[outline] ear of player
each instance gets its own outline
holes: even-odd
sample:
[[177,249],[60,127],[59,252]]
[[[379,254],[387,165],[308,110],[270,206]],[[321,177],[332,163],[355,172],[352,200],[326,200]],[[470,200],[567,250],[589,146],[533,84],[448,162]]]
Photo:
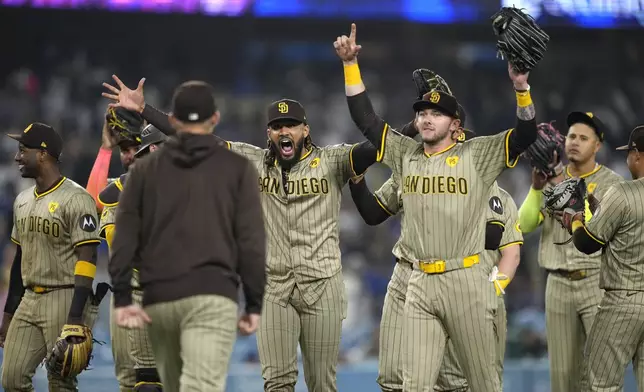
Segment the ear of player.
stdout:
[[504,7],[491,17],[494,31],[497,37],[497,56],[507,60],[512,66],[515,71],[519,73],[526,73],[533,69],[544,56],[550,37],[540,28],[532,17],[521,10],[513,7]]

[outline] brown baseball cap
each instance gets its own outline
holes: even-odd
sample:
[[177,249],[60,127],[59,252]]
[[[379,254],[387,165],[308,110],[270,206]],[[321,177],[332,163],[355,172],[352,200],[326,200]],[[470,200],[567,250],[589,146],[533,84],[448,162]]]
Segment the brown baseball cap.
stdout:
[[21,143],[28,148],[39,149],[45,150],[50,155],[56,159],[59,159],[63,148],[63,138],[56,132],[52,126],[39,122],[35,122],[26,127],[22,133],[18,134],[8,134],[7,136]]
[[607,129],[603,122],[594,113],[590,112],[571,112],[567,117],[567,123],[568,127],[569,127],[577,123],[582,123],[587,125],[594,129],[601,142],[604,140],[604,134]]
[[180,85],[175,91],[172,100],[172,113],[178,120],[188,123],[199,123],[204,122],[215,114],[217,110],[214,94],[214,88],[208,83],[201,81],[189,81]]
[[641,152],[644,152],[644,125],[640,125],[633,129],[630,134],[628,144],[620,147],[616,148],[616,150],[623,151],[629,151],[635,149]]
[[293,120],[307,125],[307,120],[305,111],[301,103],[295,100],[289,99],[280,99],[282,100],[275,101],[270,104],[267,111],[267,125],[278,120]]
[[418,112],[425,109],[436,109],[454,118],[459,118],[459,104],[455,97],[445,92],[438,90],[433,90],[423,95],[422,99],[417,101],[413,105],[414,112]]

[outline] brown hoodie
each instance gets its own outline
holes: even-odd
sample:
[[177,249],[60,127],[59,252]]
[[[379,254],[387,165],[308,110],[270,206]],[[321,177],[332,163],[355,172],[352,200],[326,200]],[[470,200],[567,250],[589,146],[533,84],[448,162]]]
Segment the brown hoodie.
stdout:
[[182,133],[171,138],[156,152],[138,161],[132,170],[120,200],[116,220],[116,231],[109,271],[112,278],[116,307],[131,304],[130,276],[133,267],[139,268],[144,305],[176,300],[195,295],[210,294],[222,295],[237,301],[240,279],[243,286],[247,313],[260,313],[265,283],[265,262],[266,240],[256,170],[247,159],[230,151],[213,135],[194,135]]

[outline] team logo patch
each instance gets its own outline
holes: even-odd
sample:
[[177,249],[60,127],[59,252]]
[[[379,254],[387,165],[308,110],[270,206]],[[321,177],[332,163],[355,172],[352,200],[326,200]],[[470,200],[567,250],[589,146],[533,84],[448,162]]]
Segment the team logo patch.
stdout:
[[288,113],[289,109],[289,107],[287,103],[285,102],[282,102],[278,103],[278,111],[283,114],[284,114]]
[[588,193],[592,193],[595,189],[597,185],[596,183],[589,183],[587,186],[587,191]]
[[450,167],[455,167],[457,164],[459,160],[459,157],[457,156],[448,156],[446,159],[446,164]]
[[50,202],[48,205],[48,209],[51,214],[53,214],[59,206],[59,203],[55,202]]
[[435,104],[439,102],[441,97],[440,98],[440,94],[437,92],[435,91],[430,94],[429,101]]
[[503,208],[502,203],[499,197],[495,196],[494,196],[489,199],[489,205],[491,209],[491,210],[500,215],[503,214],[504,209]]
[[593,118],[594,116],[592,112],[586,112],[586,114],[589,118]]
[[463,142],[467,139],[466,138],[465,133],[461,133],[457,138],[458,141]]
[[315,160],[314,158],[310,164],[310,167],[313,168],[315,168],[319,166],[320,160],[319,158],[315,158]]
[[97,228],[97,224],[96,220],[92,215],[88,214],[82,216],[79,220],[79,225],[81,229],[82,230],[86,232],[92,232],[96,230]]
[[24,133],[28,133],[31,129],[33,125],[34,124],[30,124],[23,132]]

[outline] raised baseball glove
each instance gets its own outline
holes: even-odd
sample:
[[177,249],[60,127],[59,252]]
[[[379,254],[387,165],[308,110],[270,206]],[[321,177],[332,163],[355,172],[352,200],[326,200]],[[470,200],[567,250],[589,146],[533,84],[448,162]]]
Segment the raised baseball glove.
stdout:
[[423,68],[413,71],[412,77],[416,85],[419,101],[427,93],[434,90],[438,90],[446,93],[450,95],[453,95],[446,81],[439,75],[433,71]]
[[52,350],[45,360],[45,364],[48,371],[52,373],[57,374],[64,378],[75,377],[88,367],[92,355],[93,347],[93,336],[90,328],[84,325],[74,325],[66,324],[63,328],[60,336],[56,341]]
[[[586,205],[586,185],[584,179],[574,178],[569,178],[549,189],[544,190],[543,194],[545,198],[545,208],[549,215],[555,217],[568,232],[572,234],[572,220],[575,215],[582,214],[582,221]],[[555,243],[559,245],[567,244],[572,238],[567,241],[562,243]]]
[[540,28],[532,17],[520,9],[512,7],[504,7],[491,17],[493,26],[494,32],[497,37],[497,56],[507,60],[512,66],[515,71],[521,73],[526,73],[535,67],[542,58],[546,50],[550,37]]
[[107,123],[111,131],[117,138],[119,143],[126,140],[132,141],[138,144],[141,144],[141,134],[144,121],[142,117],[139,113],[127,110],[120,107],[115,108],[110,108],[107,113],[106,116]]
[[548,178],[557,177],[563,170],[563,165],[560,159],[564,154],[565,137],[553,126],[552,123],[542,123],[538,124],[538,132],[536,141],[531,144],[523,154],[525,158],[529,159],[532,167],[537,169]]

